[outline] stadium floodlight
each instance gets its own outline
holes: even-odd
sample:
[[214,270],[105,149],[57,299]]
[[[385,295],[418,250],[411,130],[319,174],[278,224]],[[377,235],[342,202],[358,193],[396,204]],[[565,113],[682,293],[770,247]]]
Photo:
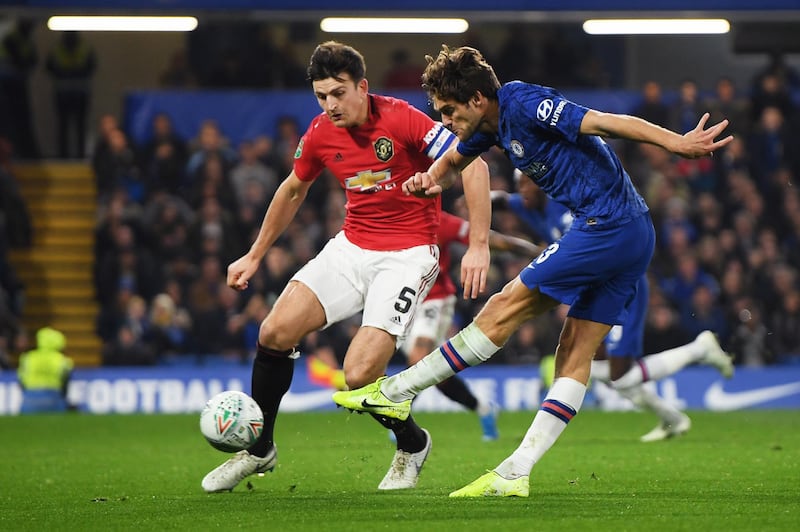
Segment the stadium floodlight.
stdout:
[[126,31],[149,32],[185,32],[192,31],[198,27],[198,19],[190,16],[53,16],[48,19],[47,26],[51,31],[110,31],[117,32]]
[[320,27],[322,31],[332,33],[460,33],[465,33],[470,25],[465,19],[457,18],[385,18],[363,17],[329,17],[321,20]]
[[583,24],[583,30],[589,35],[619,35],[642,34],[722,34],[730,32],[730,23],[725,19],[588,19]]

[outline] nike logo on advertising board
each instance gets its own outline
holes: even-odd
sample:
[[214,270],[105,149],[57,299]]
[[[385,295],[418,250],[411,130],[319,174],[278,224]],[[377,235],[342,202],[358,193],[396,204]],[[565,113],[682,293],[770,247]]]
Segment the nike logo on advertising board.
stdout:
[[718,411],[728,411],[746,408],[777,399],[800,393],[800,382],[796,382],[753,389],[749,390],[733,392],[726,392],[723,388],[722,383],[718,381],[712,384],[705,393],[704,398],[705,405],[708,409]]
[[313,409],[324,406],[334,406],[331,400],[331,390],[325,390],[302,392],[287,392],[282,399],[280,406],[280,410],[286,412],[296,412]]

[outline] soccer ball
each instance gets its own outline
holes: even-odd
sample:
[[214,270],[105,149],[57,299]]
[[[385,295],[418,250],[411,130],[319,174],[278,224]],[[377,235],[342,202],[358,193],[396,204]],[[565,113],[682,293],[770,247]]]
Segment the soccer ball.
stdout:
[[200,415],[200,428],[203,435],[212,446],[221,451],[233,453],[250,447],[256,442],[263,430],[263,415],[261,409],[253,398],[243,392],[235,391],[224,391],[214,396],[207,402]]

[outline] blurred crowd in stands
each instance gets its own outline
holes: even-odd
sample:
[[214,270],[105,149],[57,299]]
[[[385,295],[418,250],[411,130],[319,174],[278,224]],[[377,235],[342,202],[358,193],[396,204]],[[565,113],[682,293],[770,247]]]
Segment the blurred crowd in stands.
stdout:
[[[226,286],[226,266],[245,252],[257,233],[271,197],[292,166],[294,151],[306,125],[286,116],[276,126],[274,135],[249,139],[233,147],[214,121],[205,121],[194,138],[180,138],[174,131],[168,112],[153,120],[151,140],[134,146],[116,116],[102,116],[91,156],[98,192],[94,276],[96,296],[101,308],[96,329],[103,342],[104,365],[152,365],[183,357],[214,354],[245,363],[254,353],[259,325],[294,272],[311,258],[340,229],[344,214],[344,193],[334,180],[323,173],[286,232],[270,250],[248,289],[240,293]],[[800,92],[800,78],[778,58],[754,78],[752,86],[742,90],[724,77],[713,87],[699,87],[690,79],[681,81],[676,98],[666,98],[656,81],[643,85],[641,103],[629,112],[679,132],[693,128],[704,112],[711,113],[710,124],[727,117],[736,140],[712,158],[693,160],[679,159],[656,147],[611,141],[650,206],[659,243],[650,270],[651,296],[644,351],[651,354],[689,341],[705,328],[717,332],[724,347],[735,355],[737,364],[752,366],[780,363],[800,363],[800,193],[796,185],[800,171],[800,109],[791,96]],[[13,214],[19,200],[7,154],[0,148],[0,331],[0,341],[10,339],[22,312],[21,289],[5,256],[10,245],[27,245]],[[529,364],[554,351],[565,310],[561,308],[524,325],[491,363]],[[520,271],[527,261],[496,253],[486,294],[478,301],[459,300],[454,330],[466,325],[488,297]],[[341,358],[359,321],[359,316],[307,337],[300,349],[307,353],[329,353]],[[492,172],[491,188],[514,192],[513,169],[501,152],[485,154]],[[494,230],[538,240],[512,213],[496,210],[493,214]],[[444,208],[466,217],[458,184],[443,197]],[[400,87],[411,76],[405,55],[397,52],[395,83]],[[540,81],[537,77],[506,72],[501,77]],[[457,282],[460,250],[456,248],[452,275]],[[0,343],[0,355],[12,347]],[[226,65],[231,76],[236,65]]]
[[21,321],[25,298],[24,286],[8,259],[8,254],[11,249],[29,247],[32,243],[32,228],[30,216],[25,202],[13,173],[11,156],[14,147],[8,140],[0,136],[0,371],[11,366],[11,353],[17,354],[28,346],[17,339],[22,328]]

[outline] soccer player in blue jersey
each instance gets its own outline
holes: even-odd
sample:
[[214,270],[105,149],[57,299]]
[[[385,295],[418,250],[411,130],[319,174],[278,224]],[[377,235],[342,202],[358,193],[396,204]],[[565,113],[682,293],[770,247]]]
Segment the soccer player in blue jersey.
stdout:
[[423,172],[407,179],[403,190],[415,195],[436,195],[452,184],[466,165],[492,146],[499,145],[515,166],[538,184],[551,198],[571,209],[574,219],[570,231],[550,246],[488,302],[469,325],[414,366],[358,390],[334,393],[334,402],[347,408],[403,419],[410,414],[411,399],[423,389],[490,358],[524,322],[562,303],[571,305],[556,349],[555,380],[519,447],[497,467],[461,489],[449,494],[453,497],[529,496],[529,473],[577,413],[583,401],[593,356],[613,325],[622,324],[655,248],[655,232],[645,203],[603,137],[613,137],[654,144],[686,158],[706,157],[733,140],[731,136],[715,141],[727,125],[727,120],[706,129],[707,113],[693,130],[681,135],[635,117],[598,112],[570,102],[552,88],[515,81],[501,85],[492,69],[478,50],[466,46],[451,50],[445,46],[436,58],[429,57],[422,84],[445,123],[462,141]]
[[[630,303],[624,323],[613,326],[592,362],[591,377],[612,387],[639,408],[653,412],[659,417],[659,425],[639,439],[644,442],[658,441],[683,434],[691,428],[691,420],[686,414],[662,398],[643,383],[659,380],[675,373],[688,365],[698,363],[715,367],[727,378],[731,377],[734,370],[731,358],[722,350],[712,331],[702,331],[693,342],[661,352],[643,356],[644,332],[649,296],[648,276],[641,275],[634,300]],[[550,199],[538,185],[515,169],[514,178],[518,188],[517,194],[498,190],[491,193],[493,207],[504,207],[512,211],[527,227],[537,240],[547,245],[553,244],[571,228],[572,215],[568,208]],[[552,383],[552,374],[543,374],[542,379],[548,388]]]

